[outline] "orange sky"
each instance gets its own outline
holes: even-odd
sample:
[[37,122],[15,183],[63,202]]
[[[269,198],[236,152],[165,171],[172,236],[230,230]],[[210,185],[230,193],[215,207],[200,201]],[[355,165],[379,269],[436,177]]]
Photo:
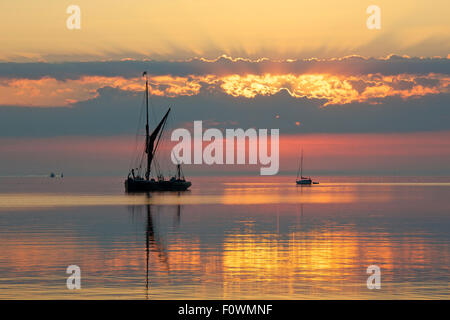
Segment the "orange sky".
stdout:
[[[125,2],[116,0],[79,0],[75,3],[63,1],[42,0],[38,2],[30,0],[0,1],[0,29],[8,32],[2,32],[0,51],[0,60],[17,61],[63,61],[116,59],[129,58],[183,59],[197,56],[214,58],[222,54],[258,58],[265,57],[277,59],[318,57],[325,58],[355,54],[378,57],[394,53],[415,56],[447,56],[450,51],[450,28],[448,22],[450,3],[446,0],[398,0],[394,1],[380,0],[373,2],[346,0],[297,1],[293,0],[270,1],[266,0],[216,0],[182,0],[160,1],[129,0]],[[71,4],[77,4],[81,10],[81,30],[70,30],[66,29],[67,7]],[[367,15],[366,10],[371,3],[381,7],[381,30],[369,30],[366,26]]]

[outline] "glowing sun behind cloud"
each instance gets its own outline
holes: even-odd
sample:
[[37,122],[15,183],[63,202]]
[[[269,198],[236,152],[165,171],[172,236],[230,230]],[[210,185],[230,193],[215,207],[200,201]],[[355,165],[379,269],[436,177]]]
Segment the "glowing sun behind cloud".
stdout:
[[[184,77],[168,75],[154,76],[150,77],[150,95],[171,97],[197,95],[202,88],[210,90],[218,90],[234,97],[254,98],[259,95],[263,96],[274,95],[285,89],[292,97],[297,98],[319,99],[324,101],[324,106],[331,105],[340,105],[358,102],[377,103],[377,99],[395,96],[405,99],[448,92],[450,77],[442,74],[430,74],[423,76],[408,74],[401,74],[393,76],[385,76],[378,74],[373,74],[358,76],[348,76],[325,74],[305,74],[299,75],[291,74],[271,75],[273,74],[256,75],[252,74],[223,76],[211,75],[198,76],[194,75]],[[137,78],[86,76],[77,79],[59,80],[47,77],[39,79],[6,79],[0,80],[0,104],[5,105],[40,106],[65,106],[97,97],[99,88],[110,87],[127,91],[138,92],[142,91],[142,78]]]

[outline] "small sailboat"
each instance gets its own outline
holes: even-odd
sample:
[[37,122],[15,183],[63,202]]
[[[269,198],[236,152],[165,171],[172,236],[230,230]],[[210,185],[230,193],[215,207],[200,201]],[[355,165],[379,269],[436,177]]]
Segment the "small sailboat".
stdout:
[[151,177],[151,166],[156,154],[157,149],[169,114],[171,110],[170,108],[150,135],[149,128],[148,91],[148,81],[147,72],[143,72],[143,76],[146,76],[145,94],[146,96],[146,134],[144,155],[142,159],[146,158],[145,176],[142,176],[140,172],[142,167],[131,169],[125,182],[125,188],[126,192],[138,192],[161,191],[185,191],[191,186],[191,182],[187,181],[182,173],[180,162],[177,165],[177,171],[176,175],[168,180],[161,174],[158,174],[156,179]]
[[[313,183],[312,179],[309,177],[304,177],[303,174],[303,150],[302,148],[301,154],[301,158],[300,165],[297,172],[296,184],[299,185],[309,185],[313,184]],[[316,182],[315,181],[314,184],[319,184]]]

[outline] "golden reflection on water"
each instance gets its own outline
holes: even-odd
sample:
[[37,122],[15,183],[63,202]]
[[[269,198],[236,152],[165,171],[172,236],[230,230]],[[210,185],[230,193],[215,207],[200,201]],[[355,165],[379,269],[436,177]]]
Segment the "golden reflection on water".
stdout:
[[247,187],[243,188],[225,187],[222,194],[192,194],[188,192],[183,194],[177,193],[153,193],[150,197],[144,194],[123,195],[88,195],[80,194],[18,193],[0,194],[0,209],[14,209],[37,208],[92,206],[142,205],[172,205],[176,204],[193,205],[212,204],[233,205],[237,204],[250,205],[282,203],[288,204],[303,203],[346,203],[372,201],[383,202],[391,199],[391,195],[387,193],[379,194],[358,194],[356,188],[351,186],[336,188],[331,192],[325,188],[314,188],[314,193],[310,190],[301,190],[304,188],[294,186],[294,191],[287,192],[283,189],[259,187],[255,188]]
[[[379,237],[375,240],[367,234],[361,234],[349,226],[331,231],[291,232],[286,240],[275,234],[259,234],[253,233],[231,234],[224,240],[223,266],[224,297],[231,299],[245,291],[247,298],[260,299],[266,297],[290,299],[300,298],[304,299],[313,298],[338,299],[346,298],[392,298],[401,291],[402,298],[417,298],[417,292],[413,293],[414,284],[410,283],[397,283],[395,289],[393,273],[396,268],[406,272],[410,269],[421,268],[430,263],[449,263],[448,254],[442,252],[443,246],[437,246],[418,237],[411,237],[396,239],[395,244],[390,237]],[[368,291],[365,282],[367,278],[366,267],[374,263],[382,268],[384,288],[382,292]],[[447,296],[449,287],[448,283],[436,284],[443,287],[443,297]]]
[[222,204],[226,205],[239,204],[259,204],[282,203],[327,203],[331,202],[342,203],[355,202],[355,196],[349,194],[345,195],[329,195],[325,194],[317,195],[309,195],[300,199],[297,195],[284,195],[278,194],[268,197],[268,193],[245,193],[233,192],[218,196],[212,195],[192,196],[188,198],[181,198],[176,195],[167,195],[155,196],[151,198],[144,196],[131,196],[86,195],[34,194],[36,195],[18,194],[0,195],[0,209],[37,208],[64,207],[93,206],[141,205],[149,204],[156,205],[164,205],[183,204],[187,205],[214,204]]
[[[183,193],[153,193],[151,197],[141,194],[128,195],[124,194],[105,194],[41,193],[37,192],[29,193],[0,193],[0,210],[8,209],[43,208],[61,207],[94,206],[141,205],[151,204],[156,205],[163,205],[184,204],[188,205],[217,204],[227,205],[242,204],[249,205],[283,203],[348,203],[376,201],[383,202],[391,200],[392,196],[385,188],[406,187],[449,187],[450,183],[442,182],[397,182],[385,183],[381,182],[337,183],[330,182],[314,186],[296,186],[292,183],[280,182],[238,182],[224,182],[220,193],[214,194],[200,194],[190,191]],[[384,187],[384,193],[361,193],[359,187]]]
[[[355,270],[354,263],[362,258],[358,256],[359,249],[351,230],[343,230],[336,234],[312,231],[306,234],[297,232],[290,233],[288,240],[282,240],[275,234],[258,235],[254,234],[241,234],[231,235],[224,241],[224,295],[230,298],[237,292],[244,291],[252,294],[254,298],[259,298],[268,293],[278,294],[282,297],[287,298],[294,296],[300,292],[306,295],[308,292],[308,288],[315,287],[325,291],[333,292],[343,279],[351,283],[358,279],[363,270]],[[285,291],[277,288],[277,284],[289,290]],[[301,286],[307,279],[308,283],[302,290]],[[357,291],[355,287],[353,291]]]

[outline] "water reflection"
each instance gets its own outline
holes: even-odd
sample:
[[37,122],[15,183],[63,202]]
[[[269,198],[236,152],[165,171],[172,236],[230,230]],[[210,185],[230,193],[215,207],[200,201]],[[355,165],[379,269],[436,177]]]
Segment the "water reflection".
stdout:
[[[146,253],[146,276],[145,285],[146,291],[145,297],[148,301],[149,297],[149,291],[150,285],[149,274],[149,270],[150,252],[156,252],[160,262],[166,269],[168,274],[170,274],[170,270],[169,259],[167,251],[160,238],[160,236],[155,230],[155,226],[153,222],[151,200],[146,205],[142,206],[129,206],[128,209],[131,213],[134,216],[144,208],[146,213],[145,231]],[[179,204],[173,207],[176,207],[176,212],[174,216],[174,226],[177,227],[180,225],[181,217],[181,205]],[[149,199],[150,199],[152,195],[149,192],[144,195]],[[179,191],[176,195],[180,196]]]
[[[6,209],[6,204],[0,213],[0,240],[2,244],[0,259],[0,298],[64,298],[215,299],[268,299],[365,298],[369,299],[428,298],[449,298],[450,237],[449,186],[348,185],[296,188],[282,182],[270,189],[264,184],[233,185],[215,180],[201,185],[188,194],[170,194],[132,195],[120,204],[104,204],[105,199],[91,205],[76,204],[77,193],[69,194],[71,205],[59,205],[66,195],[52,192],[42,203],[56,198],[56,203],[50,207]],[[65,268],[72,263],[82,268],[82,290],[75,292],[67,290]],[[382,272],[382,290],[376,291],[366,289],[366,267],[372,264],[380,265]],[[121,189],[116,194],[102,195],[107,198],[122,197]],[[29,200],[26,195],[19,201],[25,204]],[[347,201],[339,201],[340,195]]]
[[[193,286],[197,292],[189,293],[189,298],[257,299],[268,298],[280,299],[341,298],[344,292],[346,298],[394,298],[399,296],[412,299],[421,297],[421,290],[427,290],[437,297],[445,297],[448,293],[448,282],[432,284],[432,278],[439,273],[445,278],[445,270],[436,270],[436,266],[447,268],[449,260],[448,249],[445,243],[430,241],[422,236],[411,233],[396,233],[392,231],[375,231],[354,223],[342,225],[332,225],[313,222],[314,217],[305,212],[305,204],[300,204],[296,223],[290,222],[287,230],[282,226],[281,232],[277,221],[276,230],[253,219],[235,220],[234,227],[224,232],[224,238],[216,244],[209,244],[205,250],[192,234],[188,238],[167,239],[167,251],[161,243],[159,236],[155,236],[155,226],[152,219],[152,205],[145,205],[147,214],[146,227],[146,298],[148,299],[149,284],[153,281],[156,298],[162,293],[172,298],[177,297],[161,279],[161,270],[166,270],[171,284],[175,286],[181,295],[186,294]],[[368,291],[365,284],[367,277],[365,270],[371,263],[381,267],[383,271],[383,292]],[[153,266],[159,275],[149,279],[149,257],[151,251],[157,252],[159,259]],[[197,281],[195,285],[185,279],[185,273]],[[175,217],[180,218],[181,208],[178,204]],[[212,293],[210,286],[218,291],[217,284],[220,291]]]

